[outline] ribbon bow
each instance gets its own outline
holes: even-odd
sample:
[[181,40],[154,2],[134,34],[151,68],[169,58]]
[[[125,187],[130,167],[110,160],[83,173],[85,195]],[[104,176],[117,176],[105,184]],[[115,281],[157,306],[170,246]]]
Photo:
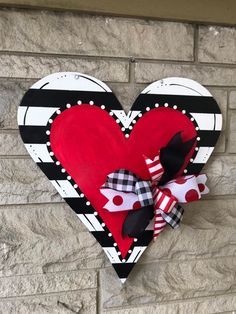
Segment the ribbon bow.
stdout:
[[133,173],[125,169],[121,169],[109,174],[105,183],[101,188],[101,192],[108,200],[104,208],[111,212],[125,211],[127,210],[135,212],[141,207],[144,216],[137,215],[138,221],[132,215],[125,220],[122,231],[123,235],[128,235],[132,237],[138,237],[145,229],[142,224],[145,223],[145,228],[154,215],[154,241],[168,223],[173,229],[178,228],[183,215],[184,210],[178,203],[186,203],[201,199],[201,194],[205,194],[209,191],[205,184],[207,179],[205,174],[196,176],[192,175],[185,176],[172,180],[161,186],[158,185],[164,173],[159,154],[152,160],[144,156],[145,162],[150,175],[151,181],[145,181],[141,179]]
[[149,175],[149,181],[143,180],[133,173],[125,169],[120,169],[108,175],[105,184],[101,187],[100,191],[108,200],[104,208],[111,212],[129,211],[127,216],[123,224],[122,232],[122,236],[137,237],[146,229],[154,216],[154,236],[154,241],[168,223],[173,229],[178,227],[183,216],[184,210],[178,203],[186,203],[200,199],[202,194],[206,194],[210,191],[205,184],[207,179],[206,175],[202,174],[197,176],[193,175],[184,176],[173,179],[184,164],[185,159],[187,155],[192,148],[195,141],[195,138],[183,143],[180,133],[177,133],[169,142],[166,147],[162,148],[153,159],[143,156]]

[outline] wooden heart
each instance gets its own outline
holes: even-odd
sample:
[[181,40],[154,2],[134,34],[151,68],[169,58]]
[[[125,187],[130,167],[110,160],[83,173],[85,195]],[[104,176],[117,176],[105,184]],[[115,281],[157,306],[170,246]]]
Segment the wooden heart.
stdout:
[[222,127],[222,116],[219,108],[212,96],[203,86],[191,80],[182,78],[168,78],[152,83],[138,96],[130,111],[126,114],[115,96],[106,84],[92,77],[78,73],[67,72],[53,74],[44,78],[33,85],[24,96],[18,110],[18,122],[21,135],[27,150],[33,159],[49,179],[60,194],[102,246],[122,282],[126,280],[128,275],[152,239],[153,231],[153,223],[149,224],[142,236],[136,238],[122,237],[121,229],[128,212],[108,212],[104,207],[107,200],[99,191],[108,174],[118,169],[127,169],[145,180],[149,178],[143,158],[143,154],[153,159],[159,149],[166,146],[168,142],[176,133],[180,132],[184,142],[196,136],[197,143],[187,156],[179,174],[198,174],[212,153]]

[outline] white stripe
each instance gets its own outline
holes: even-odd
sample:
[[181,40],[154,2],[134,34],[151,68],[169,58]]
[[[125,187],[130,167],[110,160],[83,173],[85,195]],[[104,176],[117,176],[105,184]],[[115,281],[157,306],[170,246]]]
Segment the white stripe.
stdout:
[[146,87],[142,92],[142,94],[156,94],[161,95],[159,94],[169,95],[167,94],[174,95],[181,95],[202,96],[212,96],[207,89],[194,80],[184,78],[176,77],[170,77],[168,78],[162,79],[151,84]]
[[154,228],[160,228],[164,226],[165,226],[166,223],[164,222],[162,223],[154,223]]
[[94,227],[92,225],[83,214],[77,214],[78,217],[82,222],[88,229],[90,231],[95,231]]
[[206,163],[209,158],[211,155],[214,149],[214,147],[199,147],[199,149],[195,158],[193,162],[194,163]]
[[126,129],[127,128],[128,128],[132,122],[138,115],[141,111],[129,111],[127,115],[124,110],[112,110],[112,111],[120,121]]
[[160,208],[163,209],[164,209],[167,204],[169,200],[169,197],[165,196],[162,202],[161,203]]
[[104,231],[104,230],[100,223],[94,214],[86,214],[85,216],[88,218],[94,228],[95,231]]
[[72,185],[68,180],[50,180],[50,181],[59,193],[63,198],[69,197],[73,198],[77,198],[81,197],[79,195]]
[[155,219],[155,221],[164,221],[162,217],[163,216],[156,216]]
[[146,159],[145,161],[147,165],[148,165],[154,162],[154,161],[150,159]]
[[120,278],[120,280],[122,283],[126,283],[124,282],[128,279],[126,278]]
[[162,176],[163,172],[161,172],[157,174],[151,177],[153,178],[151,179],[155,180]]
[[146,247],[140,246],[135,246],[133,249],[131,254],[127,261],[127,263],[136,263],[144,251],[145,251]]
[[46,145],[47,144],[25,144],[25,146],[28,152],[31,156],[33,160],[37,163],[42,162],[53,162],[53,160],[49,154],[48,149]]
[[18,109],[18,124],[28,126],[26,125],[41,126],[45,126],[48,122],[49,119],[58,108],[54,107],[32,107],[20,106]]
[[46,89],[65,90],[86,91],[111,92],[111,89],[103,82],[91,76],[86,75],[78,72],[60,72],[58,73],[54,73],[47,76],[36,82],[31,88],[36,89]]
[[215,114],[213,113],[192,113],[194,112],[190,113],[196,121],[198,125],[200,130],[215,130]]
[[108,257],[111,263],[121,263],[121,261],[119,257],[115,248],[113,247],[103,247],[103,249]]
[[149,172],[153,173],[154,172],[158,171],[158,170],[162,169],[162,167],[160,163],[156,165],[150,168],[149,167]]

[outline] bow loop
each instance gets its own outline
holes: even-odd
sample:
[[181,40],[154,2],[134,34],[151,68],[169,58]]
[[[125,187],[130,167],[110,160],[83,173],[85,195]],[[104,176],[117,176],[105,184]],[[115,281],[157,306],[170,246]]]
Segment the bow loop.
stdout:
[[145,206],[152,205],[153,204],[153,200],[152,193],[150,187],[150,183],[147,181],[138,180],[135,185],[135,193],[137,194],[139,201],[141,205],[141,206]]

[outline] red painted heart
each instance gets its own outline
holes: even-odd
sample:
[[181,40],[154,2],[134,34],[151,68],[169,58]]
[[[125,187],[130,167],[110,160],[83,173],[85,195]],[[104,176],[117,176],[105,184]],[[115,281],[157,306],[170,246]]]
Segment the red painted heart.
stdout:
[[[124,258],[134,240],[127,237],[123,239],[121,233],[123,222],[127,214],[126,212],[118,213],[111,213],[103,208],[107,200],[100,192],[100,188],[105,181],[107,175],[117,169],[125,169],[130,170],[144,179],[148,179],[148,173],[144,163],[143,154],[152,158],[157,154],[160,148],[165,147],[169,141],[176,133],[181,132],[183,141],[186,141],[196,136],[196,131],[192,122],[182,113],[170,108],[156,108],[144,114],[137,122],[134,126],[129,138],[127,139],[114,119],[105,111],[95,106],[87,105],[78,105],[66,110],[55,119],[52,125],[50,137],[51,147],[57,159],[75,181],[102,219],[112,234]],[[186,167],[193,152],[192,149],[181,171]]]

